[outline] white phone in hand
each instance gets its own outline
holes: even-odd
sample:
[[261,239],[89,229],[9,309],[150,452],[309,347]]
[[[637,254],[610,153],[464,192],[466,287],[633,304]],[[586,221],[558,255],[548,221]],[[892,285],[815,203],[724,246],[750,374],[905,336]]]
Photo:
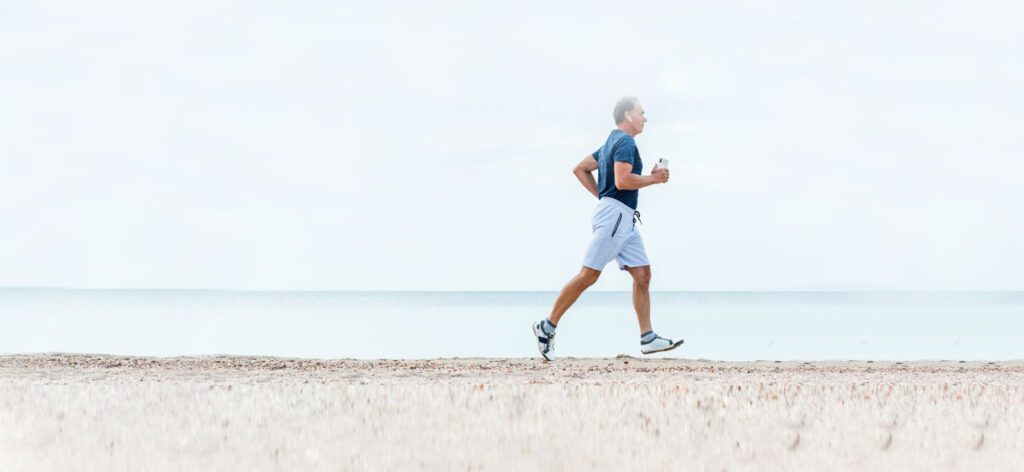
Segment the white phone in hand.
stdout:
[[668,160],[663,158],[659,158],[658,163],[658,167],[664,169],[668,169],[669,165],[668,164]]

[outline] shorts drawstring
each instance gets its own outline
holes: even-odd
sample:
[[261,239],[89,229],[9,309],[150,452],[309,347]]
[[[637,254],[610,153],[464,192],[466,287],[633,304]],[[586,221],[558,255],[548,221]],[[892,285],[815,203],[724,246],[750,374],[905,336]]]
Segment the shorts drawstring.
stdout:
[[638,220],[641,224],[642,226],[642,220],[640,220],[640,212],[636,210],[634,210],[633,218],[633,222],[634,224],[638,222]]

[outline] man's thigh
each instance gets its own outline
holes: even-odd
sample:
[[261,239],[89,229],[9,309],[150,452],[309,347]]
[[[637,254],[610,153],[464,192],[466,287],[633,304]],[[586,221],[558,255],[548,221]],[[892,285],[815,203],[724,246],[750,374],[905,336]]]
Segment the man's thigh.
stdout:
[[634,231],[632,235],[622,246],[616,256],[620,269],[625,270],[626,267],[634,267],[649,266],[650,264],[642,238],[639,231]]
[[629,239],[619,235],[611,236],[602,232],[595,232],[593,237],[588,247],[583,263],[585,267],[601,271],[607,264],[618,256]]

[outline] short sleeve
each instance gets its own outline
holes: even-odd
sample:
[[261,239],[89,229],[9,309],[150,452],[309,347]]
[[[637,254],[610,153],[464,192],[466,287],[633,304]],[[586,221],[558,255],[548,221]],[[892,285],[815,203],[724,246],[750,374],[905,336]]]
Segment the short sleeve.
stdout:
[[635,141],[631,138],[627,136],[620,140],[614,147],[613,160],[617,162],[624,162],[634,164],[634,156],[636,153]]
[[600,160],[600,157],[602,148],[598,148],[597,150],[592,153],[593,158],[596,160]]

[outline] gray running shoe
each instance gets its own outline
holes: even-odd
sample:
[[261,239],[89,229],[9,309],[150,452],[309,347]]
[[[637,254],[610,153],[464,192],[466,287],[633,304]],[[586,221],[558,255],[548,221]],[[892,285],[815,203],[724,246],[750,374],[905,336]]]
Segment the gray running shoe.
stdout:
[[545,360],[550,361],[555,360],[554,349],[554,343],[555,333],[546,333],[542,326],[544,319],[533,324],[532,328],[538,342],[538,349]]
[[655,335],[654,338],[647,342],[641,342],[641,354],[647,354],[669,351],[683,344],[684,341],[682,339],[675,341]]

